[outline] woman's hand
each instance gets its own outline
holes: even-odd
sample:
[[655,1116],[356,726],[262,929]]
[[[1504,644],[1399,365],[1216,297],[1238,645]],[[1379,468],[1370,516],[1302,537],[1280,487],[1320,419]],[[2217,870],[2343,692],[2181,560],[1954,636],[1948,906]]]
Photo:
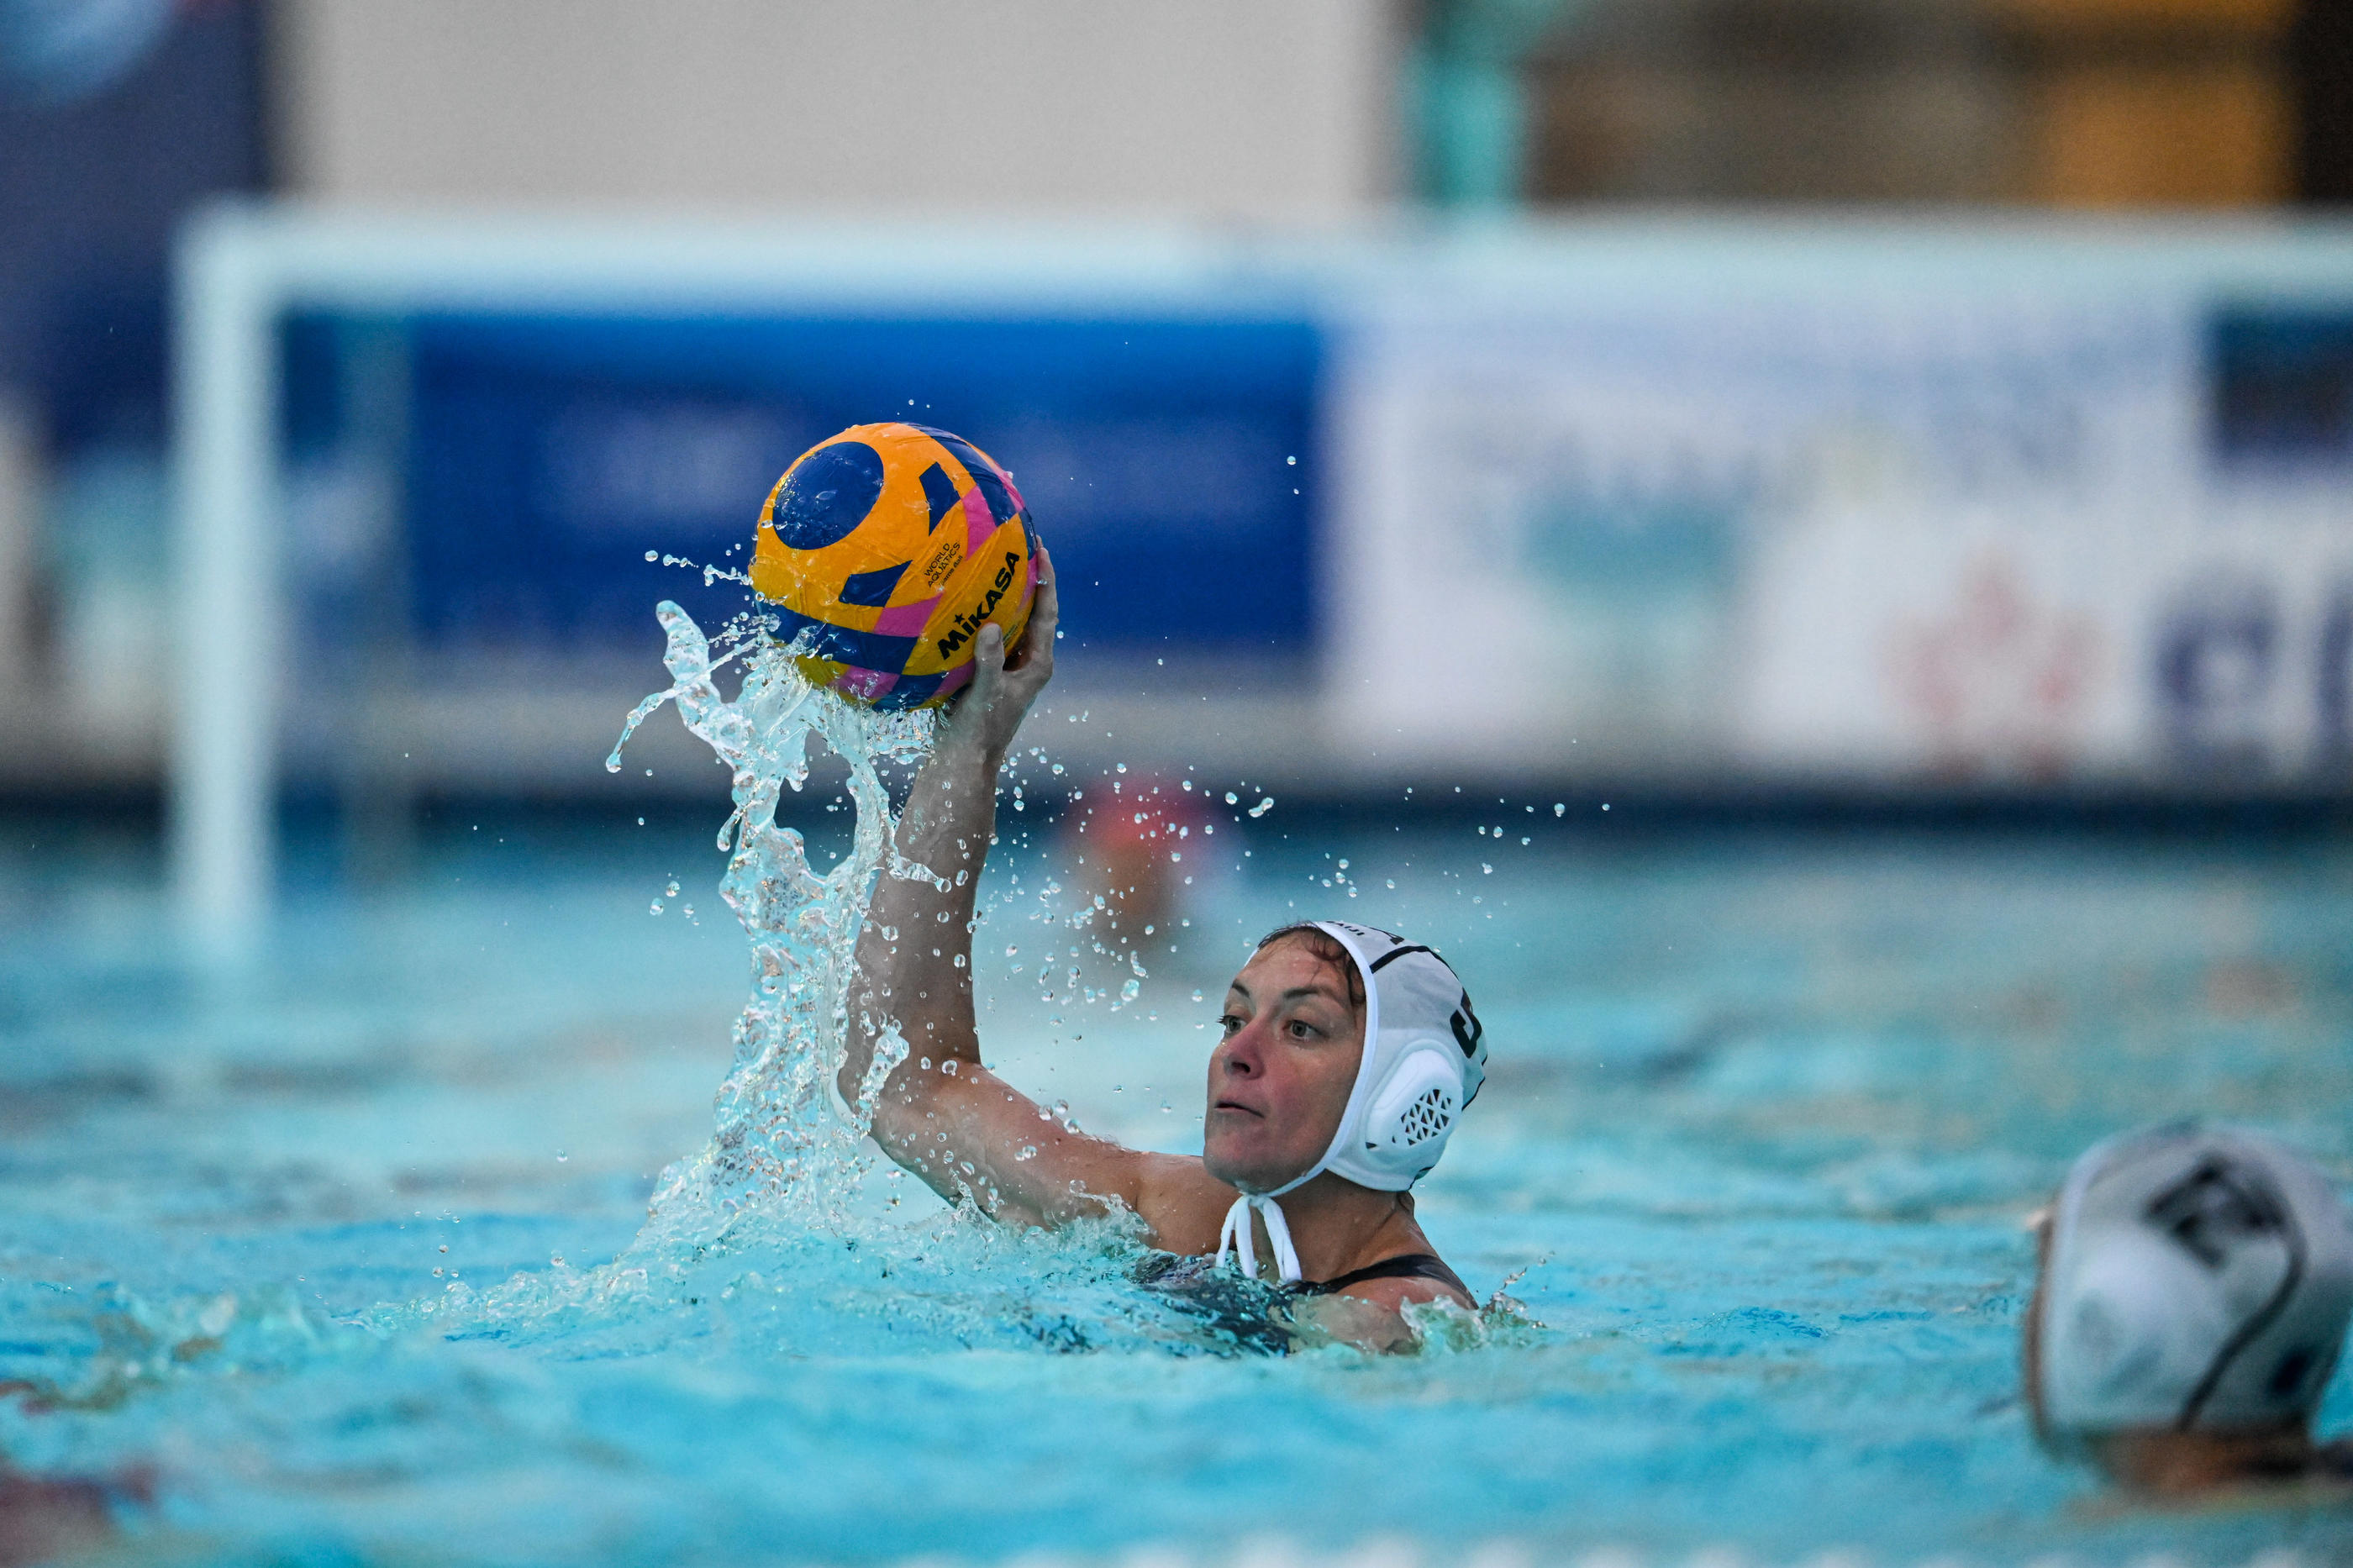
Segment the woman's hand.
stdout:
[[953,705],[941,736],[940,749],[954,747],[976,750],[993,765],[1003,759],[1028,711],[1051,679],[1059,609],[1051,556],[1040,549],[1040,574],[1031,614],[1021,643],[1008,658],[1002,629],[993,622],[983,625],[976,638],[973,680]]

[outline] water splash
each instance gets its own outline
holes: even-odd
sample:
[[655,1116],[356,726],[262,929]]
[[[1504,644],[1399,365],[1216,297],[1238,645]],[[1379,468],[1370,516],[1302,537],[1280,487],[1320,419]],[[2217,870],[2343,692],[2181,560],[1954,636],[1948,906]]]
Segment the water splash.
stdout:
[[[729,858],[720,891],[749,939],[753,993],[733,1026],[733,1063],[716,1097],[714,1134],[703,1149],[662,1172],[632,1255],[713,1240],[751,1207],[791,1209],[797,1222],[837,1233],[847,1226],[847,1205],[870,1158],[859,1152],[876,1092],[906,1049],[888,1033],[857,1104],[839,1109],[831,1085],[842,1058],[848,1021],[848,983],[861,919],[877,873],[930,878],[931,871],[896,860],[890,850],[895,822],[880,767],[913,762],[929,749],[936,721],[932,710],[882,712],[853,704],[804,679],[792,656],[756,626],[723,636],[734,645],[714,658],[712,642],[683,608],[666,600],[658,606],[672,684],[636,707],[607,766],[617,770],[620,747],[650,712],[674,700],[687,727],[732,769],[734,808],[717,837]],[[855,825],[851,847],[827,871],[812,867],[802,834],[774,820],[786,790],[800,791],[809,776],[815,741],[846,763]],[[716,668],[740,657],[747,669],[737,698],[726,700],[713,680]]]

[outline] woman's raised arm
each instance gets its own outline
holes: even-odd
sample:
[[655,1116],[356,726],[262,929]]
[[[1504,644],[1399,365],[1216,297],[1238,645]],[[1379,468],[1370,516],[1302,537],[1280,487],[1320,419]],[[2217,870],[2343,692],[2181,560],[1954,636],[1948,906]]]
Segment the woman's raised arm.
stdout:
[[[873,1136],[887,1153],[950,1201],[966,1194],[987,1213],[1010,1222],[1046,1225],[1103,1210],[1106,1197],[1135,1207],[1143,1183],[1142,1156],[1104,1141],[1068,1131],[982,1067],[972,996],[971,936],[979,879],[995,830],[997,774],[1024,717],[1051,677],[1059,607],[1050,559],[1046,557],[1030,620],[1019,649],[1008,659],[999,627],[987,624],[978,636],[973,682],[951,710],[935,748],[919,771],[898,826],[894,847],[903,876],[888,865],[879,878],[857,949],[857,971],[850,994],[849,1043],[837,1082],[845,1101],[871,1104]],[[894,1034],[905,1042],[905,1055],[884,1076],[877,1047]]]

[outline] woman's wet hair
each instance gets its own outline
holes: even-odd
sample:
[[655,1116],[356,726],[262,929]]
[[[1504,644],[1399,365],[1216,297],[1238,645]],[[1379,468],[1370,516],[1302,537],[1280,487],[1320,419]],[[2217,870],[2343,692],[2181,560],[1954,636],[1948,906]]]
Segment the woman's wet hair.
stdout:
[[1320,961],[1332,966],[1343,975],[1346,995],[1356,1016],[1363,1019],[1366,1011],[1366,982],[1347,947],[1327,931],[1311,923],[1299,923],[1278,928],[1261,938],[1253,951],[1253,958],[1282,942],[1297,942]]

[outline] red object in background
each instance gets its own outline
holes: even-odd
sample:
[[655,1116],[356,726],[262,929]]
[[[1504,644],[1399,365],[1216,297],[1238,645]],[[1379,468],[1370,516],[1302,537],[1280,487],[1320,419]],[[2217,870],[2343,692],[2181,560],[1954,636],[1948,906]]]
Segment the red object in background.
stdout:
[[1216,816],[1204,795],[1174,780],[1142,775],[1113,780],[1109,794],[1083,800],[1067,820],[1067,846],[1094,891],[1106,897],[1114,928],[1132,929],[1167,923],[1180,902],[1187,878],[1205,864]]
[[1899,698],[1928,728],[1941,773],[1955,777],[2019,774],[2044,784],[2065,776],[2077,749],[2091,688],[2103,670],[2098,629],[2089,619],[2039,600],[2015,563],[1994,556],[1978,563],[1948,611],[1901,624],[1892,638],[1892,673]]

